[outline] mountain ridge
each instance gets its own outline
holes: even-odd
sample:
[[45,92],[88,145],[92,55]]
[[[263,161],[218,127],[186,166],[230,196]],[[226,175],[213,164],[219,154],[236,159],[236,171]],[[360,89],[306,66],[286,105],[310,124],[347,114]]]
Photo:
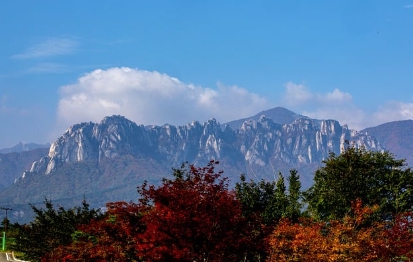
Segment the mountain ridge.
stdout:
[[370,150],[387,150],[375,136],[369,134],[375,130],[355,131],[335,120],[318,120],[298,115],[286,109],[277,108],[262,112],[280,112],[285,115],[277,119],[278,123],[261,113],[245,119],[240,127],[234,130],[226,123],[222,125],[213,118],[202,123],[194,121],[185,125],[142,126],[120,115],[104,117],[99,123],[86,122],[73,125],[51,145],[47,153],[33,162],[30,166],[11,186],[0,192],[0,205],[11,204],[17,207],[29,203],[40,203],[43,198],[50,198],[54,201],[60,201],[62,205],[77,205],[85,195],[92,205],[103,206],[105,201],[121,200],[132,201],[138,197],[136,187],[146,180],[156,183],[171,175],[171,168],[178,167],[184,162],[201,166],[213,159],[220,161],[220,168],[229,179],[232,187],[242,173],[249,179],[258,179],[274,180],[278,171],[285,175],[292,169],[297,169],[301,177],[304,189],[312,184],[313,174],[330,152],[339,154],[350,140],[356,146],[364,146]]

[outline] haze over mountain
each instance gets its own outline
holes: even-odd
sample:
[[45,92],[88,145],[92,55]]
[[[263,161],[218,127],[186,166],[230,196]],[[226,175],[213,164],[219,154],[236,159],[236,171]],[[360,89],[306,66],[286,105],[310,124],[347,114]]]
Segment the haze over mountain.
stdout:
[[12,184],[22,171],[30,169],[33,162],[38,160],[41,157],[48,153],[49,148],[38,148],[30,150],[21,152],[0,153],[0,190]]
[[0,154],[4,154],[14,152],[23,152],[28,151],[39,148],[49,148],[50,146],[50,144],[43,144],[29,143],[25,143],[19,142],[18,144],[12,147],[8,148],[0,149]]

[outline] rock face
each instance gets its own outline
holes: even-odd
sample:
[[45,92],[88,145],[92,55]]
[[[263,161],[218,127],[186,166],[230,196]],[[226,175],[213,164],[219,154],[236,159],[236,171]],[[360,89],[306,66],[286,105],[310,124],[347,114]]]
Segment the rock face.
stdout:
[[125,155],[140,156],[148,156],[170,167],[177,166],[185,162],[203,165],[212,159],[222,160],[245,168],[239,172],[245,173],[258,168],[261,177],[272,176],[276,165],[299,169],[305,166],[313,164],[318,165],[332,152],[339,154],[348,141],[373,150],[380,150],[384,149],[374,137],[350,129],[346,126],[341,126],[336,120],[316,120],[305,117],[297,118],[291,123],[281,125],[263,115],[257,120],[246,120],[238,130],[233,130],[227,125],[222,126],[214,118],[203,123],[193,122],[184,126],[176,126],[170,125],[145,127],[137,124],[121,116],[114,116],[106,117],[99,123],[87,123],[77,124],[71,127],[56,141],[51,145],[48,155],[33,163],[29,172],[33,174],[50,174],[65,164],[91,160],[99,162],[108,158],[114,158]]

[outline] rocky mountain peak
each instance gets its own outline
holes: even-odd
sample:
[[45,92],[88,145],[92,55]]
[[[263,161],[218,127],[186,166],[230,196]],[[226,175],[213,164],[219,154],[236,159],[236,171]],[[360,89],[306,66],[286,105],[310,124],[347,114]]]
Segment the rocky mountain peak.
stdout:
[[[64,164],[85,161],[94,161],[98,163],[104,159],[109,159],[127,155],[135,156],[150,157],[169,166],[178,166],[183,162],[198,164],[206,163],[212,159],[220,160],[225,159],[239,166],[256,166],[260,168],[263,176],[273,174],[275,165],[291,168],[296,168],[313,163],[319,163],[328,156],[330,152],[340,153],[346,141],[354,141],[356,146],[362,145],[369,149],[382,150],[381,146],[374,137],[354,131],[342,126],[336,120],[316,120],[305,117],[297,117],[290,123],[279,124],[266,115],[261,115],[256,119],[250,118],[243,122],[239,129],[233,130],[228,124],[223,128],[213,117],[202,124],[196,121],[183,126],[169,125],[144,127],[133,122],[122,116],[107,116],[99,123],[84,123],[73,125],[58,139],[50,147],[49,154],[33,164],[29,173],[50,174]],[[246,173],[249,169],[243,169],[239,173]]]

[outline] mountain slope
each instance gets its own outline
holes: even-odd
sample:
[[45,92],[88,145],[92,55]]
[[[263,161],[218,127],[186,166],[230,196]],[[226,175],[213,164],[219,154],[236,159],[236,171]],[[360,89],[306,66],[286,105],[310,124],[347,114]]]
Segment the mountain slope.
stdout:
[[21,176],[24,171],[30,169],[34,161],[35,161],[44,156],[48,152],[48,148],[36,148],[38,149],[28,150],[30,151],[8,153],[4,154],[0,154],[0,189],[8,186],[12,185],[15,180],[16,179]]
[[413,127],[413,120],[405,120],[403,121],[396,121],[387,123],[374,127],[367,128],[359,132],[361,132],[376,137],[381,143],[389,152],[394,153],[396,158],[399,159],[401,158],[406,160],[409,165],[413,165],[413,137],[412,133]]

